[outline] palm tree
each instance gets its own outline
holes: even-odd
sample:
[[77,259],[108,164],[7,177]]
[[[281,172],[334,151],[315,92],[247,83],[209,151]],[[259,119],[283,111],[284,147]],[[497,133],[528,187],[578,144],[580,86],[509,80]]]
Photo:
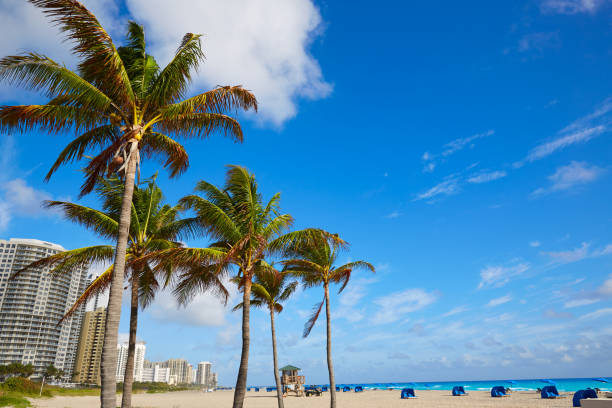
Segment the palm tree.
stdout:
[[173,137],[202,138],[219,131],[239,142],[244,136],[238,121],[225,114],[236,109],[257,109],[257,103],[253,94],[239,86],[217,88],[183,100],[193,73],[204,59],[198,34],[189,33],[184,36],[173,58],[165,68],[160,69],[152,56],[147,53],[143,26],[130,22],[128,29],[127,45],[120,51],[94,15],[77,0],[28,0],[31,4],[42,9],[73,44],[72,52],[79,58],[78,70],[73,71],[45,56],[32,52],[0,59],[0,79],[42,93],[50,99],[45,105],[0,106],[0,132],[25,132],[35,129],[56,133],[71,131],[78,135],[61,153],[46,176],[47,181],[62,164],[81,159],[87,154],[94,157],[86,167],[86,177],[81,189],[81,196],[91,192],[99,178],[107,172],[119,172],[125,179],[115,254],[114,271],[111,282],[101,366],[101,408],[115,408],[116,395],[115,370],[117,361],[116,348],[130,219],[130,207],[141,151],[146,157],[157,156],[173,177],[185,172],[189,164],[187,152]]
[[302,280],[305,287],[324,286],[324,297],[322,302],[314,306],[312,315],[304,327],[303,337],[307,337],[310,333],[320,314],[324,302],[326,307],[327,358],[330,388],[330,408],[336,408],[335,380],[331,350],[331,321],[329,287],[330,283],[342,284],[338,293],[342,292],[349,282],[353,270],[364,269],[375,272],[374,265],[364,261],[355,261],[339,266],[335,266],[338,254],[347,244],[336,236],[316,236],[316,244],[297,248],[298,258],[283,261],[285,273],[291,273],[298,277]]
[[[168,284],[176,271],[168,264],[163,268],[154,268],[143,259],[147,256],[166,249],[182,247],[178,239],[193,234],[193,220],[179,218],[180,206],[164,204],[162,191],[157,187],[154,178],[147,183],[146,188],[135,187],[132,205],[132,212],[128,246],[126,256],[127,275],[130,284],[131,298],[131,306],[128,351],[123,386],[122,407],[127,408],[131,406],[132,387],[134,378],[134,363],[139,307],[145,308],[152,302],[158,289]],[[103,239],[111,239],[116,236],[120,217],[123,192],[123,184],[119,179],[114,178],[100,181],[96,187],[98,195],[103,199],[102,210],[95,209],[68,202],[47,201],[45,206],[59,208],[67,219],[80,224],[93,231]],[[111,245],[98,245],[65,251],[36,261],[17,272],[13,277],[29,269],[39,267],[49,267],[52,274],[66,273],[78,265],[86,265],[97,262],[112,262],[115,250]],[[60,324],[91,298],[108,289],[112,281],[114,270],[112,265],[92,282],[58,324]],[[227,299],[228,293],[224,286],[212,276],[206,289],[212,289]]]
[[176,266],[200,264],[201,271],[195,271],[191,274],[186,274],[178,282],[174,290],[180,303],[185,303],[200,289],[201,273],[216,273],[220,278],[234,269],[235,273],[233,280],[242,292],[242,343],[241,358],[233,401],[233,408],[242,408],[246,392],[250,336],[250,307],[253,277],[256,270],[268,257],[281,256],[294,253],[294,249],[311,244],[315,236],[329,235],[323,231],[314,229],[286,232],[293,223],[292,215],[279,213],[280,193],[276,193],[265,205],[254,176],[243,167],[230,165],[227,172],[225,187],[221,189],[205,181],[199,181],[195,190],[205,196],[193,195],[184,197],[180,202],[185,208],[195,209],[196,216],[208,237],[215,241],[206,249],[175,248],[162,251],[150,258],[163,267],[171,258]]
[[[291,275],[285,272],[279,272],[271,266],[267,264],[262,264],[255,272],[256,281],[252,285],[252,294],[251,305],[259,307],[267,307],[270,313],[272,342],[274,374],[277,390],[278,408],[284,408],[278,365],[275,324],[274,313],[280,313],[283,309],[281,302],[286,301],[295,291],[298,285],[298,281],[290,281]],[[234,307],[234,311],[242,308],[243,302]]]

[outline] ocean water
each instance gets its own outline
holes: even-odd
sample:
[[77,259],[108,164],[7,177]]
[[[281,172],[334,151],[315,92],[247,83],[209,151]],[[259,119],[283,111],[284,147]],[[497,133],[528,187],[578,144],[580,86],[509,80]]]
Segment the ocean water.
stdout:
[[[550,384],[539,379],[511,380],[474,381],[431,382],[408,382],[386,383],[337,384],[336,385],[340,387],[349,386],[352,390],[356,386],[361,386],[365,389],[392,389],[413,388],[416,390],[446,390],[451,391],[453,387],[457,385],[464,386],[466,391],[488,391],[494,386],[504,386],[516,391],[521,391],[536,390]],[[554,378],[546,379],[552,381],[559,391],[570,392],[574,392],[581,389],[590,388],[598,388],[603,391],[612,391],[612,377],[604,377],[610,382],[606,383],[600,382],[590,378]]]

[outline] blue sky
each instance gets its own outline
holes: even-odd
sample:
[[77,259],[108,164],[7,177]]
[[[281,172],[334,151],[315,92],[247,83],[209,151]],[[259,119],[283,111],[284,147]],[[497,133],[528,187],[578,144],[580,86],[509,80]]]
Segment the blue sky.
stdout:
[[[341,261],[365,259],[377,266],[377,274],[356,274],[344,294],[333,297],[333,341],[337,382],[348,382],[600,376],[612,375],[612,237],[611,193],[612,65],[612,2],[605,0],[528,0],[512,2],[355,2],[347,4],[305,0],[282,2],[221,2],[185,0],[168,5],[162,2],[85,0],[117,39],[122,37],[122,23],[129,17],[145,24],[153,52],[161,62],[168,59],[184,31],[205,32],[206,65],[194,82],[193,91],[220,84],[242,84],[256,93],[262,106],[259,115],[243,117],[246,141],[240,146],[218,137],[185,143],[191,155],[191,169],[175,181],[162,172],[158,180],[171,203],[191,191],[199,179],[222,184],[225,164],[242,164],[255,173],[266,197],[280,190],[283,209],[295,216],[297,228],[316,226],[338,233],[352,245]],[[0,160],[0,234],[4,237],[40,238],[71,248],[101,241],[39,208],[40,199],[76,199],[80,177],[78,164],[63,169],[46,185],[41,179],[69,137],[34,134],[3,136]],[[239,316],[205,295],[186,310],[177,310],[169,295],[163,294],[142,316],[139,336],[147,342],[147,358],[156,360],[182,356],[194,363],[207,359],[215,362],[222,384],[232,385],[239,360]],[[302,366],[309,382],[326,382],[323,326],[319,323],[306,340],[299,336],[312,306],[322,298],[322,290],[300,291],[277,320],[281,362]],[[73,65],[66,47],[35,9],[0,0],[0,17],[8,35],[0,41],[1,55],[32,48]],[[249,383],[272,383],[269,319],[263,311],[253,315]],[[31,103],[39,97],[1,85],[2,104]],[[144,174],[153,174],[157,163],[144,163]],[[121,332],[127,331],[127,320],[121,320]],[[81,200],[94,205],[94,196]],[[206,245],[202,239],[188,244]]]

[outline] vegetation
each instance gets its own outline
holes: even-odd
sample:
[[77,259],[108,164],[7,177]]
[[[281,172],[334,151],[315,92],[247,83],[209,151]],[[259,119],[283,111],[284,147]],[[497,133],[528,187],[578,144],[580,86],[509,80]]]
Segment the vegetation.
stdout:
[[315,306],[312,315],[304,327],[303,337],[307,337],[310,333],[320,314],[324,303],[326,307],[327,357],[330,386],[330,408],[336,408],[335,380],[331,350],[331,321],[329,287],[331,283],[341,284],[339,293],[343,291],[349,282],[353,269],[364,269],[375,272],[375,268],[370,263],[363,261],[355,261],[339,266],[335,265],[340,250],[347,247],[346,243],[337,237],[328,237],[320,235],[315,237],[315,244],[296,248],[298,258],[284,261],[284,271],[292,274],[300,278],[306,288],[318,286],[324,286],[324,296],[323,301]]
[[0,365],[0,380],[16,376],[23,377],[27,377],[31,376],[34,372],[34,367],[30,364],[24,365],[20,363],[12,363],[5,365]]
[[[128,405],[132,389],[139,304],[143,309],[152,302],[158,289],[170,282],[173,269],[170,262],[154,271],[145,258],[165,249],[182,247],[177,239],[190,235],[196,226],[193,219],[180,219],[181,206],[173,206],[163,203],[163,195],[154,178],[145,183],[144,189],[135,185],[133,197],[129,241],[126,253],[126,278],[129,282],[131,297],[131,307],[128,351],[123,389],[123,398]],[[99,181],[96,190],[102,201],[102,209],[96,209],[69,202],[53,201],[46,202],[47,207],[59,209],[68,220],[81,224],[103,239],[112,239],[117,233],[121,209],[123,184],[117,177]],[[82,266],[97,262],[111,263],[115,255],[115,248],[110,245],[98,245],[65,251],[36,261],[25,267],[15,275],[32,268],[49,267],[52,274],[68,273],[76,265]],[[62,319],[63,321],[91,298],[108,289],[112,279],[113,267],[111,266],[92,282]],[[227,298],[227,291],[219,281],[212,276],[211,284],[216,283],[216,292]],[[48,376],[57,376],[57,371],[51,365]]]
[[[281,302],[286,302],[295,291],[298,285],[298,281],[291,281],[291,275],[285,272],[279,272],[271,266],[266,264],[263,264],[255,270],[256,281],[252,284],[252,296],[251,305],[258,307],[267,308],[270,314],[271,330],[273,354],[273,364],[274,374],[277,390],[277,398],[279,408],[284,408],[281,384],[279,374],[275,325],[275,313],[280,313],[283,309]],[[238,310],[242,308],[243,304],[239,303],[233,310]]]
[[[72,50],[79,60],[78,69],[73,71],[45,56],[31,52],[3,58],[0,62],[0,79],[28,89],[40,92],[50,100],[42,105],[0,106],[0,132],[26,132],[36,128],[51,133],[73,132],[79,135],[65,147],[46,176],[48,180],[60,166],[88,155],[92,157],[85,169],[85,180],[81,188],[81,195],[89,193],[104,174],[118,172],[125,180],[116,240],[114,271],[111,278],[101,366],[102,391],[101,408],[115,408],[116,398],[115,368],[117,361],[116,350],[130,221],[132,196],[141,153],[159,158],[173,177],[185,171],[189,164],[187,152],[174,138],[206,137],[215,132],[221,132],[237,141],[242,141],[243,133],[237,120],[225,114],[235,109],[257,109],[256,97],[241,87],[220,87],[184,100],[193,73],[204,59],[198,34],[189,33],[184,36],[172,60],[162,70],[146,49],[144,28],[130,21],[126,47],[118,48],[93,14],[77,0],[29,0],[56,24],[73,46]],[[122,407],[130,407],[128,401],[122,401]]]
[[186,303],[215,275],[218,279],[228,274],[232,268],[235,272],[234,279],[242,293],[242,343],[241,358],[234,395],[233,408],[241,408],[245,399],[250,338],[250,328],[249,323],[252,282],[256,269],[265,262],[266,257],[282,256],[293,252],[294,248],[306,245],[313,241],[314,236],[325,234],[322,230],[310,229],[287,232],[293,222],[293,216],[279,213],[280,192],[276,194],[265,204],[254,176],[243,167],[233,165],[228,167],[225,185],[222,189],[202,180],[196,185],[196,191],[204,196],[192,195],[183,198],[180,202],[184,206],[195,211],[197,219],[207,236],[215,242],[206,249],[188,248],[175,248],[162,251],[155,257],[161,268],[168,264],[185,268],[187,272],[180,276],[174,290],[180,303]]

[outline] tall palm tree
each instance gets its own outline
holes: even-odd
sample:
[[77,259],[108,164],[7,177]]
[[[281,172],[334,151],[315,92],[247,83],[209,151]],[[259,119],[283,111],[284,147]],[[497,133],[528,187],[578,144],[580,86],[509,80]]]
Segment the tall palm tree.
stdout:
[[[264,307],[268,309],[270,314],[272,341],[274,374],[277,390],[278,408],[284,408],[281,383],[279,375],[275,325],[275,313],[280,313],[283,309],[281,302],[285,302],[295,291],[298,285],[298,281],[292,281],[290,273],[280,272],[267,264],[263,264],[255,270],[256,281],[252,285],[252,293],[251,306]],[[243,303],[234,306],[234,310],[242,309]]]
[[147,52],[143,26],[130,22],[128,29],[127,45],[121,52],[93,14],[77,0],[27,0],[41,9],[61,30],[73,45],[72,51],[79,59],[78,69],[73,71],[45,56],[32,52],[0,59],[0,79],[41,93],[50,99],[45,105],[0,106],[0,131],[26,132],[35,129],[56,133],[71,131],[78,135],[61,153],[46,176],[47,181],[61,165],[80,159],[87,154],[94,157],[86,166],[86,177],[81,189],[81,195],[91,192],[99,178],[107,172],[119,172],[125,179],[115,254],[114,271],[111,282],[101,366],[102,391],[101,408],[115,408],[116,396],[115,369],[117,361],[116,348],[130,219],[130,205],[141,152],[147,157],[161,158],[164,167],[168,168],[172,177],[179,175],[188,168],[188,154],[175,138],[205,137],[219,131],[239,142],[244,136],[238,121],[225,114],[236,109],[257,109],[257,103],[253,94],[239,86],[217,88],[184,100],[192,75],[204,58],[198,34],[189,33],[184,36],[172,60],[162,70]]
[[[229,165],[225,185],[222,189],[202,180],[196,185],[196,191],[204,196],[192,195],[184,197],[180,202],[184,207],[193,209],[199,222],[209,238],[216,242],[204,249],[182,248],[167,249],[151,257],[163,267],[171,257],[175,266],[200,264],[202,273],[216,272],[220,277],[234,270],[234,279],[242,293],[242,346],[240,363],[233,400],[233,408],[242,408],[246,392],[250,336],[250,307],[253,277],[256,269],[267,257],[282,256],[293,253],[295,249],[310,244],[314,237],[329,234],[317,229],[308,229],[286,233],[294,221],[291,215],[279,213],[280,193],[276,193],[268,202],[264,203],[254,176],[244,167]],[[180,303],[188,301],[199,289],[201,277],[197,271],[190,275],[185,274],[184,278],[179,280],[174,289]]]
[[[134,363],[139,307],[145,308],[151,303],[160,287],[168,284],[176,271],[168,264],[161,268],[153,268],[144,258],[148,255],[171,248],[182,247],[177,239],[189,236],[193,233],[193,220],[179,218],[181,207],[164,204],[162,191],[157,187],[154,178],[143,188],[135,187],[132,205],[129,239],[126,256],[127,277],[130,285],[131,305],[128,350],[123,386],[122,408],[130,408],[134,373]],[[48,207],[59,208],[67,219],[80,224],[93,231],[103,239],[112,239],[116,236],[120,217],[123,192],[123,184],[118,178],[110,178],[97,184],[96,189],[103,202],[100,210],[68,202],[52,201],[45,202]],[[52,274],[59,274],[68,272],[76,266],[100,262],[110,263],[114,258],[115,249],[110,245],[98,245],[65,251],[36,261],[20,270],[13,277],[29,269],[39,267],[49,267]],[[68,318],[83,304],[96,295],[107,290],[111,283],[114,272],[112,265],[92,282],[69,310],[58,324]],[[224,286],[212,274],[205,289],[211,289],[227,299],[228,293]]]
[[347,244],[336,236],[320,236],[315,236],[316,244],[297,248],[298,258],[283,261],[284,266],[284,272],[293,274],[301,279],[305,287],[324,286],[324,299],[314,307],[312,316],[306,323],[304,328],[303,337],[307,337],[310,333],[320,314],[324,303],[326,308],[327,358],[330,388],[330,408],[336,408],[336,397],[335,380],[332,357],[331,344],[331,320],[329,287],[331,283],[341,284],[338,294],[342,292],[350,280],[352,272],[357,269],[363,269],[375,272],[374,265],[364,261],[355,261],[339,266],[335,265],[340,250],[347,247]]

